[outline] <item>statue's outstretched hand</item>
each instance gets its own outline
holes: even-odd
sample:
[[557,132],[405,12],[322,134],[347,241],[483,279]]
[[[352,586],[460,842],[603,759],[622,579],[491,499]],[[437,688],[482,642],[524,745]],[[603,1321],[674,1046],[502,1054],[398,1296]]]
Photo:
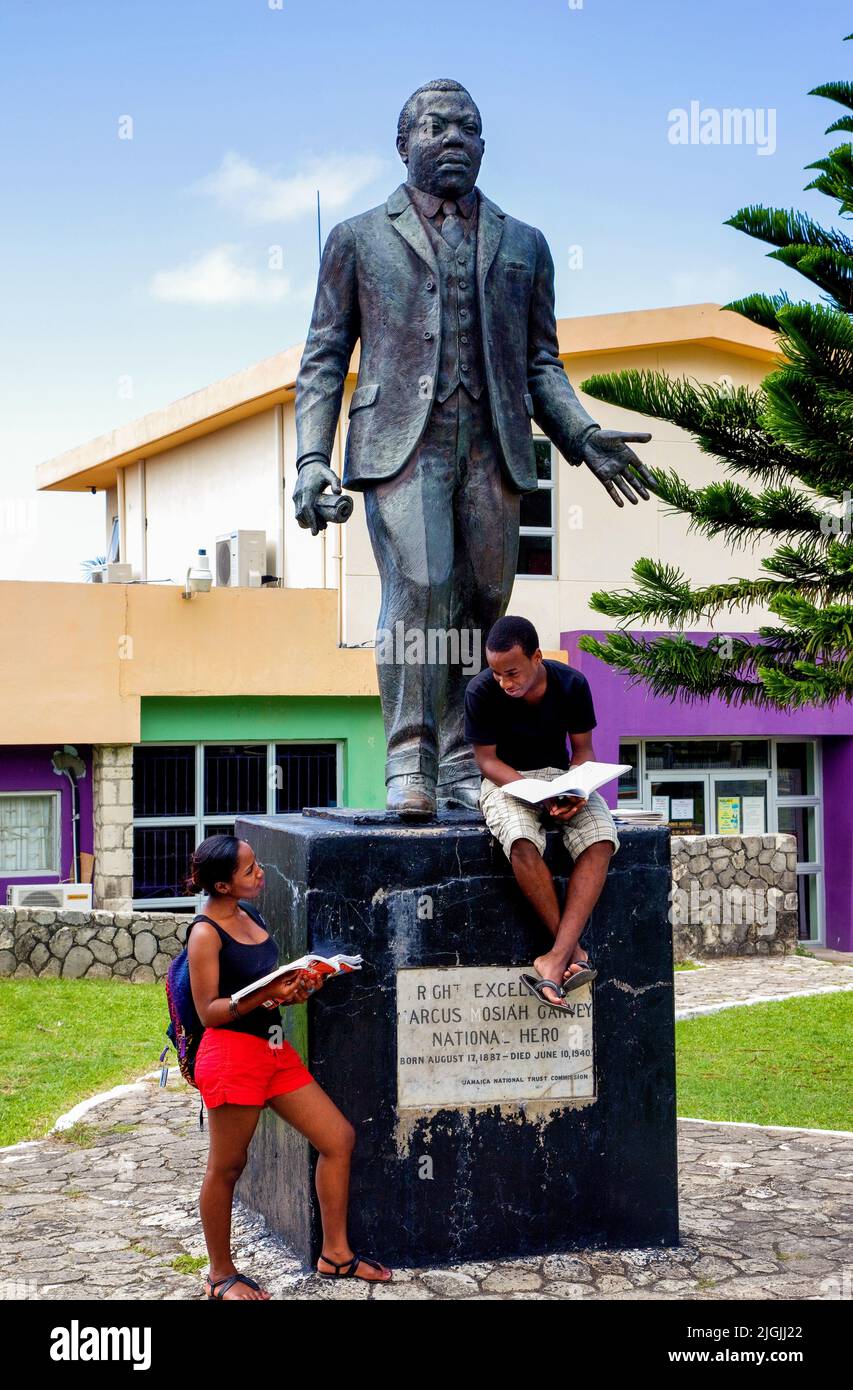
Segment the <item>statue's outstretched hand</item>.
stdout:
[[326,520],[315,508],[314,503],[326,487],[330,486],[335,493],[341,493],[341,483],[338,477],[330,467],[319,461],[304,464],[300,469],[293,494],[293,500],[296,510],[296,519],[301,527],[310,528],[313,536],[328,525]]
[[639,497],[648,500],[650,496],[644,483],[654,492],[656,488],[655,480],[633,450],[628,447],[629,443],[648,443],[653,436],[649,433],[627,432],[600,429],[588,435],[583,445],[583,459],[608,492],[617,506],[624,506],[621,494],[635,505]]

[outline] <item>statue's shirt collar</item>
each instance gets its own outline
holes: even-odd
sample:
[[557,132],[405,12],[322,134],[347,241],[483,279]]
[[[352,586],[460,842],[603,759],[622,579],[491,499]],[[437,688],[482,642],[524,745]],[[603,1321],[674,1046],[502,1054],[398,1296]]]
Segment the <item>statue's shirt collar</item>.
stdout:
[[427,217],[431,219],[435,216],[445,201],[454,201],[458,206],[462,217],[469,220],[473,215],[477,206],[477,188],[465,195],[454,199],[446,199],[438,195],[431,194],[417,188],[407,182],[404,186],[409,197],[418,209]]

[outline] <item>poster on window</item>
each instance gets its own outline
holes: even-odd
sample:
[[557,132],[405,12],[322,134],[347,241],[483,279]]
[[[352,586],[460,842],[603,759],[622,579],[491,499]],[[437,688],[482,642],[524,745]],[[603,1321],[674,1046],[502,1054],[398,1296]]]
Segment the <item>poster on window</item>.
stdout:
[[694,817],[694,798],[682,798],[672,797],[671,804],[671,817],[672,821],[692,821]]
[[652,811],[660,813],[664,821],[670,821],[670,799],[668,795],[656,795],[652,797]]
[[717,796],[717,829],[719,834],[741,834],[741,798],[737,796]]
[[765,802],[763,797],[744,796],[743,801],[742,828],[743,834],[764,834],[766,829],[765,814]]

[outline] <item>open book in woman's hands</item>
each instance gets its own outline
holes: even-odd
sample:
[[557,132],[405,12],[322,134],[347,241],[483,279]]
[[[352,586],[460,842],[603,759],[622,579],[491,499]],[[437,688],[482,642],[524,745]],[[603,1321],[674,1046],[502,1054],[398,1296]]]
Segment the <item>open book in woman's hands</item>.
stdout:
[[[362,955],[347,955],[339,953],[329,957],[313,954],[308,954],[280,967],[239,990],[231,997],[236,1001],[253,993],[263,986],[269,985],[287,975],[297,973],[306,978],[309,984],[318,984],[337,975],[344,974],[360,969],[363,962]],[[266,1007],[276,1007],[275,1001],[271,1001]]]
[[632,765],[612,764],[588,761],[549,781],[537,778],[524,778],[502,785],[502,791],[535,806],[553,797],[578,797],[586,799],[592,792],[631,769]]

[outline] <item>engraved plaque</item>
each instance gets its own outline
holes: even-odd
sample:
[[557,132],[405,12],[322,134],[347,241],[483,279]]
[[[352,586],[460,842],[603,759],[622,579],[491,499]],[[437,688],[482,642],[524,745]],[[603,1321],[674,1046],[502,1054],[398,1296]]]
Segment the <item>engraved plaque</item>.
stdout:
[[589,984],[571,992],[566,1000],[570,1013],[560,1014],[539,1003],[520,983],[518,967],[487,966],[398,970],[397,975],[397,1050],[398,1104],[399,1108],[429,1108],[523,1101],[592,1098],[595,1094],[593,1050],[592,990]]

